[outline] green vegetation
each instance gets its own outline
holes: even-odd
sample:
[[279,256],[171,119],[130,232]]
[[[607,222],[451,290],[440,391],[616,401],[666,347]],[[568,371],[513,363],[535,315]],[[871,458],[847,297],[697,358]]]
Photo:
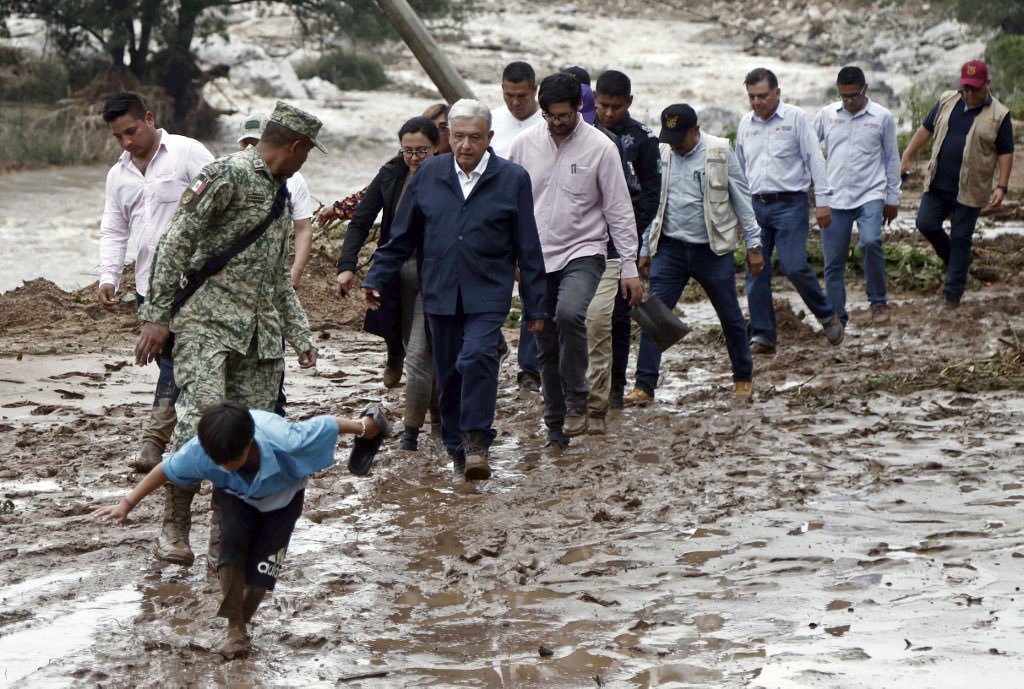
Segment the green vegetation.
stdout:
[[4,108],[0,123],[0,171],[45,165],[83,164],[111,160],[117,153],[112,139],[98,117],[82,117],[77,107],[69,106],[55,108],[26,105]]
[[1010,108],[1013,118],[1024,119],[1024,35],[1003,34],[988,44],[985,53],[985,59],[993,78],[993,90],[998,94],[1001,101]]
[[333,83],[343,90],[372,90],[386,85],[387,79],[381,65],[370,57],[350,53],[342,49],[334,49],[321,55],[318,59],[301,63],[296,68],[297,75],[303,80],[317,76]]
[[[905,150],[911,138],[928,114],[943,92],[955,88],[955,81],[946,81],[934,79],[915,82],[906,94],[906,106],[898,121],[898,144],[901,151]],[[919,159],[927,160],[931,153],[931,141],[929,141],[918,154]]]

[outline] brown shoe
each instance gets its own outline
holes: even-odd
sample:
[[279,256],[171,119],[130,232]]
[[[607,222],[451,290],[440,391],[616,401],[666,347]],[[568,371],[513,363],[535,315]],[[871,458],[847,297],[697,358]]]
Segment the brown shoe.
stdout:
[[194,561],[194,554],[190,547],[189,538],[191,523],[191,505],[195,492],[167,483],[165,487],[165,505],[162,529],[154,550],[156,557],[167,562],[190,567]]
[[465,462],[464,476],[466,480],[470,481],[481,480],[486,480],[490,478],[491,470],[484,454],[467,454]]
[[750,347],[752,354],[774,355],[777,351],[775,346],[754,340],[750,342]]
[[885,304],[871,304],[870,309],[871,319],[872,323],[879,325],[885,324],[890,321],[890,315],[888,306]]
[[749,399],[752,395],[752,381],[738,381],[734,383],[734,397],[738,399]]
[[391,389],[396,387],[400,384],[404,366],[404,361],[397,361],[399,362],[386,364],[383,374],[383,382],[386,388]]
[[624,399],[625,406],[646,406],[654,401],[654,397],[643,390],[639,388],[634,388]]
[[604,435],[606,432],[606,420],[604,416],[590,415],[588,422],[588,433],[592,435]]
[[570,412],[566,414],[564,421],[563,430],[565,435],[571,438],[581,435],[587,431],[588,427],[588,418],[585,412]]
[[154,406],[143,430],[142,441],[139,454],[128,463],[131,468],[142,473],[147,473],[161,462],[163,453],[169,441],[176,423],[176,416],[174,404],[168,399],[162,399]]

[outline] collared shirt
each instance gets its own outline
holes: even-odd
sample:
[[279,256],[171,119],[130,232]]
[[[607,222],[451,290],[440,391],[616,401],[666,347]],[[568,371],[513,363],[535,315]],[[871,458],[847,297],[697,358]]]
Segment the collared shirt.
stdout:
[[275,414],[259,410],[250,410],[255,425],[254,438],[260,454],[260,466],[251,484],[239,471],[229,471],[213,462],[203,449],[197,436],[186,442],[181,448],[162,463],[162,468],[168,480],[177,485],[191,485],[207,479],[216,487],[234,495],[263,512],[279,509],[287,505],[298,491],[305,487],[307,476],[333,465],[335,446],[340,431],[334,417],[326,415],[292,423]]
[[886,205],[897,205],[901,191],[900,162],[895,121],[889,110],[869,100],[865,106],[852,116],[843,106],[842,102],[833,103],[821,109],[815,118],[813,124],[817,137],[825,146],[828,181],[832,191],[828,206],[839,209],[854,209],[872,201],[883,200]]
[[[935,177],[931,185],[932,189],[958,195],[961,169],[967,137],[976,117],[986,105],[991,105],[992,99],[990,95],[985,102],[975,108],[967,109],[965,102],[961,96],[950,114],[947,132],[939,152]],[[996,136],[995,146],[998,156],[1014,152],[1014,141],[1010,113],[1004,117]],[[935,123],[940,105],[937,101],[922,124],[930,132],[934,133]]]
[[195,176],[215,159],[203,144],[191,138],[170,134],[159,128],[160,141],[144,176],[135,165],[128,151],[123,151],[116,164],[109,170],[106,181],[105,204],[100,227],[100,284],[110,284],[119,289],[129,237],[134,234],[138,247],[135,268],[136,291],[145,297],[153,258],[159,239],[174,215],[183,192]]
[[[695,244],[706,244],[710,241],[704,213],[704,194],[706,182],[706,142],[702,135],[695,147],[682,156],[672,151],[667,199],[662,233],[671,238]],[[761,231],[752,207],[748,186],[735,154],[730,150],[727,163],[730,200],[744,234],[745,245],[749,249],[761,246]]]
[[557,147],[544,121],[523,132],[513,143],[508,159],[526,169],[531,178],[537,223],[547,272],[557,272],[575,258],[606,254],[606,243],[610,235],[621,258],[623,277],[637,277],[636,259],[638,246],[636,223],[618,149],[607,136],[580,118],[576,127]]
[[498,156],[507,159],[510,149],[515,138],[523,131],[543,121],[543,114],[539,107],[534,113],[524,120],[518,120],[508,109],[506,105],[492,111],[492,124],[491,128],[494,133],[491,143],[491,147]]
[[799,108],[780,102],[774,114],[765,121],[751,112],[741,118],[736,137],[736,154],[753,194],[767,194],[781,192],[805,192],[814,181],[816,206],[829,206],[830,189],[821,148],[808,116]]
[[467,174],[461,168],[453,154],[453,163],[457,177],[461,187],[464,199],[468,199],[472,191],[486,170],[490,155],[490,151],[485,151],[481,159],[474,170]]

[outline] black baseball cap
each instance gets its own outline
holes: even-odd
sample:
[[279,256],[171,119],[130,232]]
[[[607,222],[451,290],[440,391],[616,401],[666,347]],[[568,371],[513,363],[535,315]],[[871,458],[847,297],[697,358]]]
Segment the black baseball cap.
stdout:
[[578,66],[571,66],[562,70],[563,73],[571,74],[580,84],[590,86],[591,82],[591,78],[587,70]]
[[661,115],[661,123],[662,127],[659,136],[659,142],[671,145],[681,145],[688,131],[698,123],[697,113],[688,104],[673,104],[664,109]]

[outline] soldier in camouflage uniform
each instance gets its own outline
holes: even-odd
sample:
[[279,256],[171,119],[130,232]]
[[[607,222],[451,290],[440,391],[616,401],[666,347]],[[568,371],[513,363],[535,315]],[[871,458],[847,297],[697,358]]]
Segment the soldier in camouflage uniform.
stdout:
[[[290,203],[258,240],[231,259],[219,273],[210,277],[172,318],[172,297],[183,272],[197,269],[210,257],[224,251],[269,216],[276,192],[301,167],[313,146],[327,152],[316,138],[322,123],[311,115],[279,101],[258,145],[221,158],[205,167],[184,192],[178,210],[157,247],[149,288],[149,298],[139,313],[144,325],[136,351],[136,363],[146,365],[160,352],[171,330],[174,334],[175,375],[180,392],[176,405],[178,422],[169,448],[174,451],[197,433],[197,424],[204,407],[228,399],[239,401],[253,409],[273,411],[283,371],[281,336],[297,351],[301,368],[314,367],[317,354],[305,313],[291,285],[286,247],[292,223]],[[154,553],[161,559],[190,566],[195,559],[189,543],[192,499],[195,491],[167,484],[163,527]],[[211,532],[211,551],[216,536]]]

